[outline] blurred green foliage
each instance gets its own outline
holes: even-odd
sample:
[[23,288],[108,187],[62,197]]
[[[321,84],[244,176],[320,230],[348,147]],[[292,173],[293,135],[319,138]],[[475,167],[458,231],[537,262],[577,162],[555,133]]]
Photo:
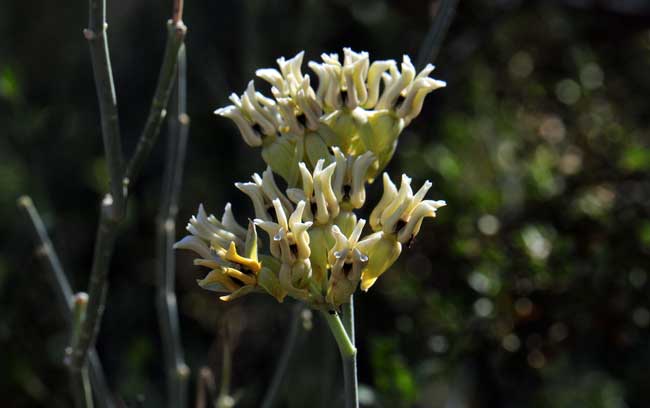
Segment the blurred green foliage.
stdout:
[[[646,384],[650,361],[648,281],[650,248],[650,75],[650,8],[641,0],[489,1],[463,0],[438,58],[435,77],[448,81],[448,87],[431,95],[421,115],[402,135],[397,155],[387,170],[394,176],[406,171],[418,183],[433,180],[432,197],[448,200],[435,221],[426,223],[415,243],[369,293],[357,296],[359,358],[363,400],[376,407],[644,407],[650,398]],[[95,94],[87,48],[80,33],[86,18],[85,4],[63,8],[55,3],[4,0],[0,5],[0,212],[0,392],[4,407],[67,406],[71,403],[61,359],[67,336],[47,275],[36,260],[25,222],[15,209],[15,199],[26,192],[34,197],[76,290],[86,286],[100,194],[106,183]],[[273,66],[275,58],[305,49],[309,58],[347,46],[369,51],[372,59],[397,58],[403,53],[416,54],[430,24],[437,1],[322,1],[187,1],[190,113],[192,125],[179,228],[202,201],[215,214],[230,200],[241,221],[252,211],[231,184],[263,168],[258,153],[246,147],[231,124],[211,114],[252,77],[255,68]],[[112,386],[128,406],[159,406],[164,385],[158,332],[154,308],[154,218],[158,207],[163,148],[157,148],[130,203],[129,218],[116,249],[107,312],[98,346]],[[195,286],[199,271],[179,253],[178,287],[184,345],[193,372],[207,364],[219,379],[224,340],[233,348],[232,382],[243,406],[257,406],[269,381],[286,332],[290,307],[254,297],[225,305]],[[163,50],[166,8],[151,0],[126,4],[109,2],[111,46],[125,149],[131,152],[144,121]],[[302,334],[277,406],[339,406],[340,373],[335,345],[316,316],[311,330]],[[369,201],[378,200],[380,185],[371,186]]]

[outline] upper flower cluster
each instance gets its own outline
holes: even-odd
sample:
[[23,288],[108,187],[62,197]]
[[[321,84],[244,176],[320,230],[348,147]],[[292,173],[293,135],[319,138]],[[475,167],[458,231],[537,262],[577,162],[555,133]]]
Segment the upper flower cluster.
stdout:
[[[366,200],[366,183],[371,182],[392,156],[400,131],[421,111],[424,98],[431,91],[446,84],[429,77],[433,67],[429,65],[418,74],[408,58],[404,57],[400,71],[394,60],[369,62],[368,53],[344,49],[343,61],[335,54],[322,54],[322,63],[310,62],[309,66],[318,78],[318,89],[312,88],[310,76],[301,72],[303,52],[288,60],[278,59],[279,69],[260,69],[256,74],[271,84],[272,99],[256,91],[251,80],[244,95],[231,94],[232,105],[216,110],[217,114],[233,119],[248,145],[262,147],[262,155],[269,166],[263,173],[254,173],[250,182],[234,183],[252,202],[255,214],[246,229],[236,222],[229,203],[221,219],[207,215],[202,205],[186,227],[190,235],[177,242],[176,248],[189,249],[198,254],[195,264],[211,269],[199,283],[204,288],[226,293],[221,299],[229,300],[254,291],[267,292],[280,301],[289,295],[317,307],[336,308],[347,301],[359,285],[364,292],[395,262],[402,250],[419,232],[424,218],[435,217],[437,209],[445,205],[444,201],[425,200],[425,196],[432,185],[428,180],[414,193],[409,176],[403,175],[398,189],[387,174],[383,174],[384,194],[370,214],[369,223],[372,232],[364,234],[366,220],[358,219],[354,211],[364,207]],[[269,235],[264,249],[257,234],[258,227]],[[279,187],[274,174],[282,176],[289,186],[283,190]]]
[[374,154],[370,179],[383,168],[393,154],[399,134],[421,111],[425,96],[433,90],[445,86],[444,82],[428,77],[435,67],[428,65],[418,74],[408,56],[404,56],[400,70],[396,61],[390,59],[370,62],[368,52],[357,53],[345,47],[342,63],[338,54],[321,54],[322,62],[309,62],[308,66],[318,77],[318,87],[314,90],[311,76],[302,72],[303,52],[288,60],[281,58],[277,60],[279,70],[271,68],[257,70],[256,75],[271,84],[272,99],[255,90],[254,82],[250,81],[246,90],[241,96],[234,93],[229,97],[233,104],[216,110],[216,114],[233,119],[245,142],[251,146],[261,146],[263,156],[267,163],[291,185],[299,183],[298,163],[303,161],[313,166],[333,146],[338,146],[344,154],[357,156],[369,151]]

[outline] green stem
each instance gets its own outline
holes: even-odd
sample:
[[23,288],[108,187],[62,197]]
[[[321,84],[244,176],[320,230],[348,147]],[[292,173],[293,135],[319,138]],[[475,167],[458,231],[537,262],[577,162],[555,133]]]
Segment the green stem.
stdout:
[[358,397],[356,371],[356,355],[357,351],[355,346],[348,335],[342,321],[337,314],[330,314],[329,311],[321,309],[321,313],[325,319],[337,343],[341,357],[343,369],[345,397],[345,408],[358,408]]
[[[344,378],[346,401],[349,407],[358,407],[358,379],[356,354],[347,361],[343,361]],[[352,344],[356,347],[355,334],[354,299],[353,295],[350,295],[349,302],[342,305],[342,322],[345,329]]]
[[80,372],[70,372],[70,378],[71,384],[75,405],[78,408],[93,408],[92,391],[87,366],[84,366]]

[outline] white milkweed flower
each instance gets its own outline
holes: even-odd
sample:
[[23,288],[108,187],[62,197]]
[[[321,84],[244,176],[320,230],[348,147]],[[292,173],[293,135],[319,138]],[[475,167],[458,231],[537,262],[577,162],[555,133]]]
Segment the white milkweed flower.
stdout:
[[375,155],[371,152],[366,152],[359,156],[345,156],[337,146],[331,148],[335,157],[336,169],[333,184],[334,191],[339,202],[347,209],[359,209],[364,205],[366,197],[365,186],[368,171],[375,160]]
[[241,182],[235,183],[235,186],[249,197],[253,204],[256,218],[269,221],[275,217],[268,213],[276,210],[272,202],[277,198],[280,202],[282,207],[285,212],[293,212],[293,205],[286,196],[278,187],[275,181],[271,168],[267,167],[260,177],[256,172],[252,176],[253,182]]
[[[201,204],[196,216],[192,216],[187,228],[191,235],[186,236],[174,245],[174,249],[187,249],[196,253],[201,257],[194,259],[194,264],[212,269],[203,279],[198,281],[199,285],[207,289],[228,294],[220,297],[223,301],[228,301],[248,293],[258,290],[258,279],[261,274],[273,273],[267,269],[263,271],[262,264],[258,261],[257,244],[257,236],[254,224],[250,223],[247,231],[234,221],[229,203],[220,223],[214,216],[208,216]],[[278,298],[279,292],[270,287],[269,293]],[[270,281],[266,276],[265,281]]]
[[399,191],[388,175],[384,173],[383,177],[384,191],[383,196],[372,212],[370,218],[371,227],[376,231],[381,231],[385,234],[394,235],[400,243],[409,243],[419,232],[424,217],[435,217],[437,209],[446,205],[446,201],[422,200],[433,184],[427,180],[420,189],[414,194],[411,188],[411,178],[403,174]]
[[381,238],[378,234],[374,234],[361,240],[361,235],[366,222],[364,219],[359,219],[349,236],[346,236],[336,224],[331,227],[331,232],[335,240],[335,242],[328,254],[328,260],[331,267],[331,272],[327,288],[327,294],[326,299],[328,303],[337,306],[348,301],[349,297],[353,294],[361,278],[363,269],[367,264],[369,260],[367,253],[370,248]]
[[311,275],[311,267],[309,259],[311,253],[308,229],[313,225],[311,221],[302,222],[305,208],[305,201],[300,201],[288,218],[279,199],[273,199],[276,219],[272,221],[255,218],[254,223],[268,233],[270,244],[270,251],[273,256],[281,261],[279,277],[283,289],[293,296],[307,300],[309,295],[308,286]]
[[332,186],[332,179],[336,167],[336,163],[332,163],[323,169],[325,159],[320,159],[311,173],[304,162],[300,162],[299,165],[302,181],[302,188],[291,188],[287,189],[287,195],[293,202],[306,201],[305,218],[309,220],[313,220],[317,225],[330,223],[339,213],[339,203]]

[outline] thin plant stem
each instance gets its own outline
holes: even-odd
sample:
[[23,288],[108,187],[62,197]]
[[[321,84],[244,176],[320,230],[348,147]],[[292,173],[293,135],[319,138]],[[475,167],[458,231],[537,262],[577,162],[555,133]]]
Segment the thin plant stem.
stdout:
[[290,327],[279,359],[274,372],[272,380],[265,394],[261,408],[272,408],[278,391],[287,370],[292,353],[300,333],[301,314],[304,308],[300,302],[297,302],[293,307],[291,315]]
[[327,323],[329,328],[335,339],[341,356],[344,378],[344,386],[345,408],[358,408],[358,402],[356,381],[356,355],[357,351],[355,346],[348,335],[342,321],[336,313],[330,313],[329,311],[321,309],[321,313],[324,317]]
[[[87,365],[83,365],[85,366],[79,371],[70,372],[71,381],[70,382],[75,403],[76,408],[93,408],[92,392],[90,382]],[[85,316],[88,301],[88,297],[86,293],[76,293],[72,299],[73,314],[73,320],[70,343],[73,345],[78,341],[78,337],[82,322]],[[67,347],[66,355],[71,348]]]
[[215,380],[211,370],[207,367],[203,367],[199,370],[199,374],[197,379],[196,408],[206,408],[208,399],[209,397],[210,405],[211,407],[216,406],[217,393]]
[[175,255],[172,247],[175,240],[175,227],[188,135],[189,119],[186,113],[186,78],[185,47],[181,46],[178,56],[178,69],[176,87],[170,108],[168,142],[168,148],[163,180],[163,187],[160,210],[157,223],[158,276],[157,310],[162,339],[167,379],[167,405],[171,408],[185,406],[187,398],[187,387],[190,371],[184,359],[184,354],[180,335],[178,311],[175,290]]
[[[358,407],[358,378],[356,352],[355,354],[343,362],[344,378],[346,400],[348,403],[352,402],[352,407]],[[350,294],[349,302],[342,304],[342,322],[345,329],[352,344],[356,347],[355,334],[354,298],[354,296]]]
[[96,236],[93,261],[90,277],[88,294],[89,300],[85,319],[83,320],[78,338],[70,353],[69,366],[71,370],[76,371],[81,370],[86,360],[87,351],[93,346],[100,328],[101,319],[104,311],[108,287],[108,275],[118,229],[119,221],[112,217],[113,200],[111,195],[107,194],[101,202],[99,225]]
[[[73,323],[73,308],[70,300],[73,296],[70,285],[58,256],[48,235],[43,222],[31,198],[27,196],[23,196],[18,199],[18,205],[29,219],[34,240],[37,244],[37,255],[53,279],[55,289],[55,297],[62,314],[68,324]],[[113,406],[110,390],[106,382],[102,366],[94,347],[89,350],[89,379],[97,404],[101,408],[112,408]]]
[[219,393],[214,401],[214,408],[231,408],[235,406],[235,399],[231,394],[232,361],[232,356],[231,341],[228,329],[226,329],[222,337],[223,343],[223,352],[222,361],[221,380]]
[[119,219],[122,215],[125,208],[125,196],[122,185],[122,180],[124,163],[121,142],[117,104],[108,44],[106,16],[106,0],[89,0],[89,18],[88,27],[82,31],[89,45],[99,106],[103,141],[110,182],[110,189],[114,204],[111,208],[113,218]]
[[428,63],[434,63],[442,43],[454,17],[459,0],[441,0],[438,11],[424,40],[418,54],[417,64],[418,70],[422,69]]
[[[172,19],[167,22],[167,42],[155,92],[153,97],[149,114],[134,153],[127,166],[123,181],[126,192],[133,185],[156,142],[162,122],[166,114],[165,110],[172,90],[173,81],[176,71],[179,51],[183,43],[187,29],[182,20],[175,21]],[[175,0],[175,11],[182,4],[179,0]],[[182,10],[174,13],[175,18],[182,15]]]
[[[94,345],[99,331],[108,289],[108,274],[118,228],[124,216],[123,206],[128,192],[129,180],[133,179],[120,173],[120,184],[119,194],[112,189],[113,194],[107,194],[102,201],[88,292],[89,300],[87,315],[83,322],[77,345],[72,351],[69,365],[72,370],[80,370],[86,360],[89,348]],[[136,151],[127,169],[139,169],[147,158],[159,133],[162,120],[176,70],[178,51],[185,35],[186,27],[180,20],[175,23],[171,20],[168,24],[168,40],[156,91],[153,100],[149,116]],[[111,71],[109,58],[99,59],[93,53],[93,42],[98,35],[97,27],[103,27],[100,31],[106,56],[109,54],[105,37],[105,0],[90,0],[90,28],[84,31],[91,44],[91,54],[93,58],[96,75]],[[117,122],[117,110],[115,105],[113,111],[101,109],[102,121]],[[109,170],[114,171],[110,164],[113,157],[115,143],[119,144],[119,140],[106,148],[105,152],[109,166]],[[100,101],[104,100],[108,88],[102,85],[106,81],[97,81],[97,90]],[[110,82],[112,90],[112,75],[108,75]],[[119,136],[119,132],[112,132],[112,136]],[[108,118],[103,117],[110,114]]]

